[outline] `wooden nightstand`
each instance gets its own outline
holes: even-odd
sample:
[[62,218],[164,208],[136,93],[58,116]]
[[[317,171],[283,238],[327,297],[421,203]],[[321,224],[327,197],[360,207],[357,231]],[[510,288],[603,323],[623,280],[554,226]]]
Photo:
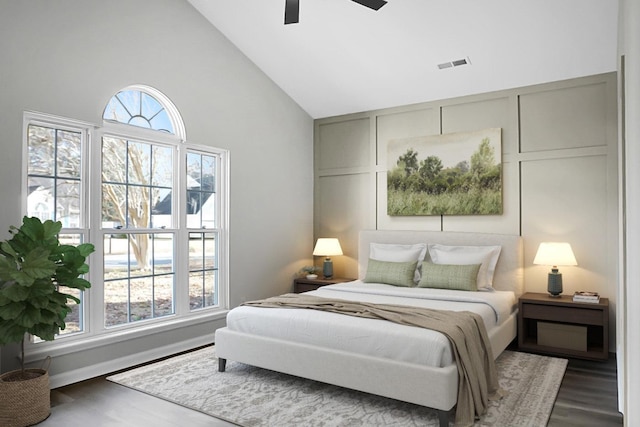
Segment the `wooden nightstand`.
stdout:
[[597,360],[606,360],[609,356],[608,342],[609,326],[609,302],[607,298],[600,298],[600,303],[586,303],[574,302],[572,296],[551,297],[547,294],[537,293],[526,293],[519,298],[518,327],[518,337],[519,349],[534,352],[559,356]]
[[346,282],[356,280],[349,278],[338,278],[324,279],[320,277],[316,279],[308,279],[303,277],[294,279],[294,293],[300,293],[318,289],[320,287],[333,284]]

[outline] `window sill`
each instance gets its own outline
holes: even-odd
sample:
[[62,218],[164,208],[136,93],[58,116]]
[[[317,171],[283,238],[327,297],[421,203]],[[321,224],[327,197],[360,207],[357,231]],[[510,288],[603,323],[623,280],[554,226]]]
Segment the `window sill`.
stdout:
[[54,358],[77,352],[105,346],[121,342],[135,339],[157,333],[165,332],[195,325],[225,319],[229,310],[220,310],[203,314],[144,325],[139,325],[135,328],[130,328],[112,331],[101,335],[82,339],[62,339],[58,341],[44,342],[29,345],[25,350],[25,363],[29,364],[35,362],[40,361],[48,357]]

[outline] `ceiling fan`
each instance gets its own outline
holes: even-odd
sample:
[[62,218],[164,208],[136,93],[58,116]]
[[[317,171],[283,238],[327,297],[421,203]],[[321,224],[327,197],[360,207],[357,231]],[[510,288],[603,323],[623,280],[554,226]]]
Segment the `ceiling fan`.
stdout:
[[[299,0],[286,0],[285,9],[285,25],[299,22]],[[350,0],[352,1],[374,10],[378,10],[388,2],[384,0]]]

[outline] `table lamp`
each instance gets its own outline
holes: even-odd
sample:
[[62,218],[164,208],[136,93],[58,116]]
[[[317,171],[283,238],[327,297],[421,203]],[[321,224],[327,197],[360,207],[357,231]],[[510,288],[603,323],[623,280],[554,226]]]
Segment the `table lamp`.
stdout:
[[326,257],[323,264],[323,274],[325,279],[330,279],[333,275],[333,264],[330,256],[343,255],[343,253],[339,242],[337,238],[319,238],[316,243],[313,253],[314,256],[324,256]]
[[561,242],[542,242],[539,247],[535,257],[533,263],[539,265],[550,265],[552,268],[548,275],[548,291],[551,297],[559,297],[563,290],[562,281],[562,275],[559,271],[557,266],[576,266],[577,262],[569,243]]

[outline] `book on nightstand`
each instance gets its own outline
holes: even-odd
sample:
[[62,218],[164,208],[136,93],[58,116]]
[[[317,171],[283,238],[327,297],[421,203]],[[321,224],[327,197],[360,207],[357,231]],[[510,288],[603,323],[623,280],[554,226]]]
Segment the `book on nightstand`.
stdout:
[[599,303],[600,299],[598,292],[578,291],[574,293],[573,297],[573,301],[575,302],[598,303]]

